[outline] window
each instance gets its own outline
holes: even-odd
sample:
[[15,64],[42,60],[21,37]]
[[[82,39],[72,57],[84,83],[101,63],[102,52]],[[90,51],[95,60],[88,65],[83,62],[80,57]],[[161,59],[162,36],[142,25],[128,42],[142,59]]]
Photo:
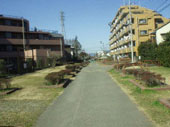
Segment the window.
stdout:
[[134,22],[134,18],[131,19],[132,25]]
[[147,35],[147,30],[141,30],[140,33],[140,35]]
[[156,18],[158,19],[155,19],[155,23],[157,24],[161,24],[165,22],[160,18]]
[[147,20],[145,19],[139,19],[139,24],[146,24],[147,22]]
[[6,34],[6,38],[12,38],[12,36],[10,32],[7,32]]
[[42,40],[43,40],[43,35],[41,34],[39,34],[39,39]]
[[133,42],[133,46],[135,47],[136,46],[136,42],[134,40]]
[[132,32],[133,35],[135,35],[135,29],[133,29]]
[[9,45],[5,48],[7,48],[7,51],[12,51],[12,47],[13,46]]
[[5,20],[5,25],[9,25],[10,26],[11,25],[11,21],[9,20]]
[[145,12],[141,11],[135,11],[131,13],[135,14],[143,14]]
[[5,38],[5,33],[4,32],[0,32],[0,38]]

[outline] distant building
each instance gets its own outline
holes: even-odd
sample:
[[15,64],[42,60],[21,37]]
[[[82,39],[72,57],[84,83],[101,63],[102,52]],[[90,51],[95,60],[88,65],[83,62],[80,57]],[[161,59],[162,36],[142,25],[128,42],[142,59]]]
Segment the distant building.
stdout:
[[101,57],[105,55],[104,51],[98,51],[97,54],[98,57]]
[[31,31],[29,25],[29,21],[25,19],[19,18],[11,17],[0,15],[0,59],[4,59],[7,63],[7,64],[11,64],[16,68],[18,68],[18,64],[19,62],[22,67],[22,63],[28,58],[33,58],[35,61],[39,59],[48,58],[49,54],[53,54],[59,56],[59,57],[63,57],[64,53],[64,39],[62,35],[55,33],[45,32],[35,29]]
[[164,41],[165,35],[166,33],[170,32],[170,22],[167,23],[157,29],[156,30],[156,42],[158,45]]
[[[151,33],[156,29],[162,26],[168,22],[170,21],[170,20],[162,16],[156,12],[152,10],[142,7],[135,5],[131,5],[132,21],[132,32],[133,48],[133,52],[134,56],[138,56],[138,47],[140,44],[141,43],[145,42],[150,39],[155,39],[155,35],[154,37]],[[111,31],[110,40],[110,53],[114,58],[129,57],[131,54],[131,38],[130,25],[130,21],[129,6],[124,6],[120,7],[114,19],[113,20],[110,24],[110,33]]]

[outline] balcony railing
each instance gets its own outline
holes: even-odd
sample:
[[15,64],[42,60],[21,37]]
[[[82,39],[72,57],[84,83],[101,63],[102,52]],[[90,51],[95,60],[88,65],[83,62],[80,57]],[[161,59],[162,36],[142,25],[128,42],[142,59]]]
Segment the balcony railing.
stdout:
[[13,57],[24,57],[24,52],[10,51],[12,52],[8,51],[9,52],[5,51],[7,52],[0,52],[0,58]]
[[[60,40],[45,40],[31,39],[25,39],[25,44],[32,45],[60,45]],[[13,45],[23,45],[23,39],[0,39],[0,44]]]
[[0,25],[0,31],[5,31],[10,32],[8,31],[13,32],[22,32],[22,27],[18,26],[10,26]]

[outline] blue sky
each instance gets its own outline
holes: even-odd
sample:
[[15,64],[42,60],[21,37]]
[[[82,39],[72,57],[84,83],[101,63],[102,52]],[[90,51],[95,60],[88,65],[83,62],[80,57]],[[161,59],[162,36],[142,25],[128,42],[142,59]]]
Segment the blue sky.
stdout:
[[[118,9],[124,2],[128,2],[128,0],[0,0],[0,14],[12,15],[22,17],[22,16],[30,21],[30,27],[36,27],[40,29],[58,30],[59,32],[61,31],[60,22],[60,11],[65,11],[65,20],[66,38],[74,38],[77,34],[78,39],[81,43],[84,49],[88,52],[95,52],[101,49],[102,45],[100,43],[101,40],[104,44],[105,42],[105,47],[108,47],[109,39],[109,34],[110,36],[109,29],[110,31],[108,24],[114,17]],[[132,0],[132,2],[135,2],[140,5],[151,9],[155,9],[161,5],[164,1],[168,1],[164,5],[170,3],[170,0]],[[165,17],[170,18],[170,7],[161,12]]]

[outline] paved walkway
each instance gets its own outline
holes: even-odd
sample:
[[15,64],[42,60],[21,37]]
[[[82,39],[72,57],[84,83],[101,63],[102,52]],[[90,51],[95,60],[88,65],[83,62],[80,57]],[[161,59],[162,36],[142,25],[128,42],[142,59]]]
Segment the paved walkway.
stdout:
[[115,84],[107,73],[109,67],[99,65],[95,63],[91,63],[89,66],[83,69],[72,83],[67,87],[62,95],[57,99],[54,102],[41,116],[37,122],[37,127],[151,127],[151,122],[148,121],[144,114],[137,109],[136,106],[120,88]]

